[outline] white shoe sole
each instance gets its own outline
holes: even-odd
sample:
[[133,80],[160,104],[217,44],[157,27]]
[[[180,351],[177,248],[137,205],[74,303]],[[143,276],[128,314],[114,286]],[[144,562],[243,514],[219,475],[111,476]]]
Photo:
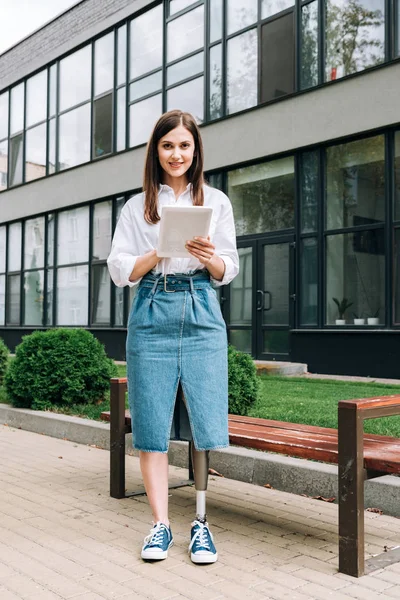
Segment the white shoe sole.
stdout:
[[208,564],[215,563],[218,559],[218,555],[217,553],[213,554],[212,553],[206,554],[195,554],[191,553],[190,556],[192,562],[196,564]]
[[173,541],[171,541],[169,545],[167,550],[163,551],[160,551],[155,549],[151,549],[144,551],[142,548],[141,557],[142,559],[147,560],[163,560],[167,558],[169,548],[173,545]]

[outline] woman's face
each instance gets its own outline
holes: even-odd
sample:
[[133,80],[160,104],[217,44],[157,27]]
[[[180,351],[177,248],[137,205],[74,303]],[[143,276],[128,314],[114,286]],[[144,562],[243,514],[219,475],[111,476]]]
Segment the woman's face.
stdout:
[[195,147],[193,135],[184,126],[179,125],[159,140],[157,147],[158,156],[160,164],[166,174],[171,177],[176,178],[183,177],[192,164],[195,150]]

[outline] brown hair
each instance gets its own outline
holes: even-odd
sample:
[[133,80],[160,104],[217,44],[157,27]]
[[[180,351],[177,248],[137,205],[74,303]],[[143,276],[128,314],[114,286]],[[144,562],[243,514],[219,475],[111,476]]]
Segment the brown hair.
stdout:
[[144,219],[151,224],[156,224],[160,219],[158,212],[157,206],[159,187],[162,182],[163,170],[159,162],[157,152],[158,141],[172,130],[181,125],[187,129],[193,136],[195,145],[195,151],[192,164],[187,172],[188,182],[192,184],[191,192],[193,205],[203,206],[204,202],[204,194],[203,190],[204,178],[203,171],[204,157],[203,148],[200,131],[194,118],[191,114],[180,110],[172,110],[163,114],[156,123],[149,141],[147,147],[144,172],[143,187],[145,194]]

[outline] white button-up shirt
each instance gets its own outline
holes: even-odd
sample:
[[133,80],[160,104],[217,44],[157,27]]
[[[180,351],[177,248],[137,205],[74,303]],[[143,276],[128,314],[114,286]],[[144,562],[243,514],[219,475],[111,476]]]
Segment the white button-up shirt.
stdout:
[[[157,247],[160,224],[148,224],[144,218],[144,192],[130,198],[123,208],[115,230],[110,254],[107,260],[109,271],[112,279],[118,287],[138,285],[140,278],[130,282],[129,278],[135,265],[137,258]],[[225,271],[222,281],[211,278],[215,286],[228,285],[239,272],[239,263],[232,207],[229,199],[224,193],[214,188],[204,185],[204,206],[212,207],[213,211],[209,234],[212,242],[215,246],[215,253],[225,262]],[[190,258],[161,258],[154,270],[157,273],[187,273],[206,268],[192,255]],[[184,192],[176,199],[173,189],[167,185],[160,185],[158,198],[159,208],[165,205],[178,205],[185,206],[192,205],[192,200],[190,192],[191,184],[189,184]]]

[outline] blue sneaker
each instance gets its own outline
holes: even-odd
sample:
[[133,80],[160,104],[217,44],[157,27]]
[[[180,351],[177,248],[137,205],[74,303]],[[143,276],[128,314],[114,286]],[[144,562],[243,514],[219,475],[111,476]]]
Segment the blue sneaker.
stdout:
[[218,556],[213,540],[213,537],[209,529],[207,521],[206,524],[196,520],[192,523],[191,536],[191,541],[189,547],[190,556],[193,563],[200,564],[205,564],[217,562]]
[[173,539],[171,529],[161,522],[157,522],[151,530],[149,535],[145,537],[141,553],[141,557],[146,560],[162,560],[168,557],[168,550],[173,544]]

